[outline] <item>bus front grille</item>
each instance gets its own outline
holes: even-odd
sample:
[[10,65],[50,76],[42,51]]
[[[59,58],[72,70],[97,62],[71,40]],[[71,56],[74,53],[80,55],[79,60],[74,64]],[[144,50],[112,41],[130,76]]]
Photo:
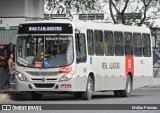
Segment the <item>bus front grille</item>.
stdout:
[[[35,81],[42,81],[42,78],[33,78],[30,80]],[[58,79],[56,78],[48,78],[45,80],[50,81],[56,81]]]
[[47,84],[42,84],[36,83],[33,85],[37,88],[53,88],[54,86],[54,84],[53,83]]
[[32,76],[56,76],[60,73],[58,71],[56,72],[36,72],[32,71],[28,71],[26,72]]

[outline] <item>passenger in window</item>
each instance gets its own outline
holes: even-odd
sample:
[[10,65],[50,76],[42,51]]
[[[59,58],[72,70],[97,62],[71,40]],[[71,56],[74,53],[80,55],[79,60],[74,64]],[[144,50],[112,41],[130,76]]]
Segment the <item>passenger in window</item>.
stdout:
[[56,57],[58,53],[57,51],[57,47],[56,44],[53,48],[52,52],[51,52],[54,57]]

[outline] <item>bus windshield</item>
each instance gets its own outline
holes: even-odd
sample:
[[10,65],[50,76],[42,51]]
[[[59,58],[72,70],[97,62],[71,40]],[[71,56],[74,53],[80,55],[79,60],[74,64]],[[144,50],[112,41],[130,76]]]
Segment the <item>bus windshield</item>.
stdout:
[[17,54],[16,52],[17,58],[17,64],[24,67],[37,68],[49,68],[66,66],[70,65],[73,61],[73,37],[71,36],[32,36],[19,36],[17,42]]

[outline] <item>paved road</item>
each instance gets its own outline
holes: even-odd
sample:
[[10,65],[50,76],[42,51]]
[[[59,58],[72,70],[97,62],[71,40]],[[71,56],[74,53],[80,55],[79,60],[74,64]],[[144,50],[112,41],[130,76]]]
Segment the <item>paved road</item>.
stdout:
[[[27,95],[24,100],[23,96],[21,94],[21,98],[17,99],[8,99],[0,100],[0,104],[44,104],[42,103],[47,104],[159,104],[160,106],[160,88],[141,88],[133,91],[131,96],[128,98],[126,98],[114,97],[112,92],[106,92],[100,95],[96,94],[93,98],[93,99],[89,101],[85,101],[80,99],[76,99],[73,95],[52,95],[44,95],[42,100],[35,101],[31,100],[31,99],[30,95]],[[115,113],[122,113],[126,112],[131,113],[136,113],[138,110],[135,111],[131,110],[120,111],[120,110],[111,111],[107,110],[108,111],[102,110],[98,111],[94,110],[87,111],[87,110],[80,111],[68,110],[62,110],[60,111],[56,110],[51,112],[54,113],[104,113],[108,112]],[[155,111],[151,110],[149,111],[143,110],[138,112],[145,113],[157,113],[160,111]],[[48,113],[52,111],[45,111],[38,112],[40,111],[35,111],[33,112],[40,113]],[[18,113],[20,112],[14,111],[11,112],[14,113]],[[4,112],[3,110],[3,113],[7,113],[9,112]],[[31,113],[33,111],[29,112]],[[24,112],[26,113],[26,111]]]
[[43,100],[37,100],[39,101],[32,100],[30,95],[18,95],[19,99],[5,99],[0,102],[1,103],[6,104],[10,103],[8,104],[31,104],[29,103],[35,104],[39,104],[43,103],[48,104],[96,104],[94,103],[99,104],[160,104],[160,88],[138,88],[140,89],[133,90],[131,96],[128,98],[115,97],[113,96],[113,92],[106,92],[102,94],[98,95],[97,93],[94,97],[93,95],[93,99],[89,101],[85,101],[81,99],[76,99],[73,95],[69,94],[63,94],[59,95],[53,94],[54,95],[49,94],[45,94],[42,99]]

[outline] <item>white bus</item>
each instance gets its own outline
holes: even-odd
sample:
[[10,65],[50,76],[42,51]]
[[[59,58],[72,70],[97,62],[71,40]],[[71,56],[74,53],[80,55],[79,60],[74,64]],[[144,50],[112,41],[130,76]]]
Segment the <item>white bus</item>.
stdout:
[[33,99],[41,99],[43,93],[47,92],[56,93],[73,93],[77,97],[81,97],[85,100],[90,100],[94,92],[113,91],[115,96],[128,97],[133,89],[152,84],[153,73],[152,48],[150,29],[143,27],[137,27],[121,25],[116,25],[104,23],[88,22],[78,21],[76,22],[65,19],[58,19],[56,20],[51,20],[28,22],[23,23],[19,25],[17,37],[16,50],[16,69],[17,91],[26,91],[32,94]]

